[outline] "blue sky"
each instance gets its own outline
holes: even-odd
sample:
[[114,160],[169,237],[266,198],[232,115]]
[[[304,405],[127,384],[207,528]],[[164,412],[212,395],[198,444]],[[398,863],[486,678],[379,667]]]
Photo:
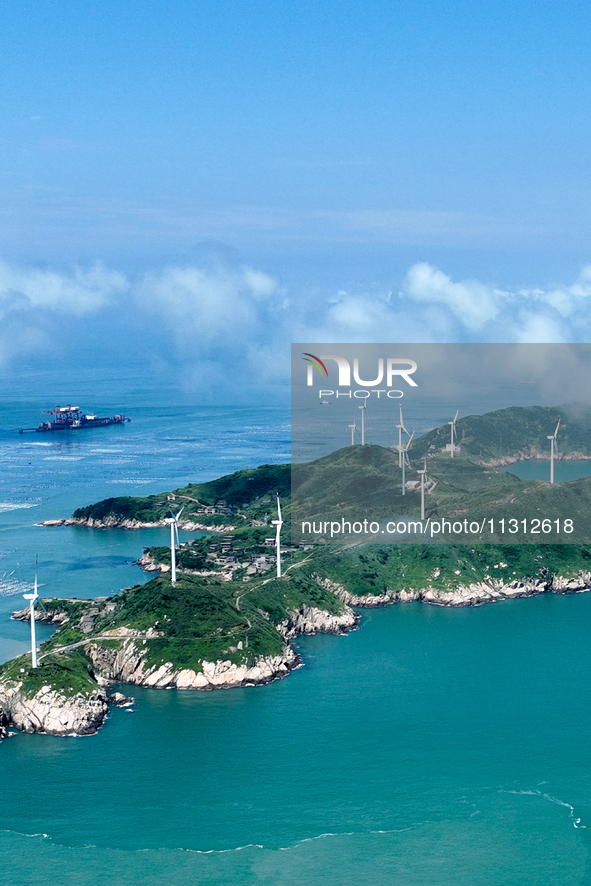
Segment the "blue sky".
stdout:
[[[588,302],[591,293],[590,166],[590,4],[525,2],[307,2],[214,0],[22,2],[0,12],[0,259],[0,310],[5,330],[1,357],[5,367],[14,366],[14,354],[45,353],[58,326],[67,324],[81,345],[108,333],[123,350],[149,339],[155,323],[167,345],[165,358],[197,376],[206,371],[218,376],[246,336],[252,366],[287,364],[289,340],[589,340]],[[242,329],[239,336],[215,320],[218,309]],[[199,359],[189,340],[202,336]],[[132,338],[127,321],[142,315]]]

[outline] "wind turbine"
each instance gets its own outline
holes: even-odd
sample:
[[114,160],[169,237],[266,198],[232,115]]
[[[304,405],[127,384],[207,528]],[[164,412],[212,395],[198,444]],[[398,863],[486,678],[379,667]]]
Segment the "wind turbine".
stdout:
[[362,419],[361,430],[361,445],[365,445],[365,438],[364,440],[365,432],[364,419],[366,407],[366,399],[364,399],[363,404],[358,407],[362,410],[361,415]]
[[348,426],[351,430],[351,445],[354,445],[354,436],[356,428],[356,425],[355,418],[353,424],[348,425]]
[[558,421],[553,435],[548,435],[547,437],[551,442],[551,455],[550,478],[550,483],[553,484],[554,482],[554,461],[555,453],[557,453],[557,447],[556,443],[557,435],[561,421],[560,417]]
[[404,431],[410,439],[411,436],[404,424],[403,420],[401,403],[399,403],[399,409],[400,413],[399,418],[399,422],[396,426],[399,432],[399,437],[398,446],[393,448],[397,448],[399,453],[399,466],[402,470],[403,462],[403,456],[404,448],[402,444],[402,432]]
[[171,517],[166,519],[166,522],[170,524],[171,534],[170,549],[171,547],[171,583],[175,584],[177,579],[176,568],[176,553],[175,540],[178,544],[178,519],[184,509],[184,505],[176,515],[171,511]]
[[424,459],[424,469],[416,471],[420,475],[421,481],[421,520],[425,520],[425,489],[427,477],[426,463],[426,459]]
[[38,665],[36,642],[35,617],[35,602],[39,598],[38,591],[37,565],[38,561],[36,558],[36,563],[34,589],[32,594],[23,594],[24,599],[30,601],[29,609],[30,619],[31,641],[31,653],[32,667],[37,669]]
[[454,436],[457,441],[457,436],[455,427],[457,419],[459,413],[459,409],[458,409],[452,421],[448,422],[450,426],[451,457],[453,458],[455,449],[454,440]]
[[406,463],[410,466],[410,462],[408,456],[408,450],[409,448],[415,433],[414,429],[411,435],[410,435],[406,445],[402,447],[402,454],[403,452],[402,461],[402,495],[406,495],[406,482],[405,475]]
[[270,522],[276,526],[276,552],[277,574],[277,578],[281,577],[281,557],[280,538],[281,528],[283,524],[280,503],[279,494],[277,491],[276,495],[277,503],[278,519]]

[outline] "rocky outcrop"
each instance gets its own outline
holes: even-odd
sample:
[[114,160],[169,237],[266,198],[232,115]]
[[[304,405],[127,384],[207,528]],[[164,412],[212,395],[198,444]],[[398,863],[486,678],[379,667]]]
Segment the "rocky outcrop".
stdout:
[[162,572],[161,564],[159,564],[145,551],[139,558],[137,562],[142,567],[145,572]]
[[70,696],[49,686],[43,686],[33,695],[29,696],[21,691],[22,683],[12,681],[0,684],[0,709],[3,713],[5,722],[24,732],[46,734],[60,736],[87,735],[95,733],[107,715],[108,704],[105,690],[97,685],[96,690],[89,694],[78,693]]
[[7,717],[4,713],[0,707],[0,742],[9,735],[8,730],[9,722]]
[[119,707],[127,707],[131,706],[134,702],[134,698],[126,696],[119,692],[114,692],[109,695],[109,702]]
[[[521,461],[538,460],[551,461],[548,452],[541,452],[532,446],[518,451],[511,455],[495,458],[477,460],[476,463],[484,467],[496,468],[509,466]],[[555,455],[555,459],[559,461],[589,460],[591,458],[588,454],[576,451],[572,451],[564,454],[560,453]]]
[[[68,612],[56,610],[48,611],[40,608],[35,610],[35,622],[56,625],[61,625],[67,622],[69,618]],[[24,609],[13,612],[11,618],[15,620],[26,621],[30,621],[30,607],[25,607]]]
[[229,660],[219,660],[215,662],[203,661],[201,671],[176,667],[170,661],[160,665],[148,665],[146,659],[149,651],[145,646],[130,638],[118,649],[104,647],[97,643],[90,643],[85,649],[98,673],[105,679],[155,688],[207,690],[264,684],[285,676],[301,662],[295,651],[286,645],[281,655],[262,657],[252,665],[235,664]]
[[289,612],[289,619],[280,623],[278,630],[286,640],[292,639],[301,634],[310,635],[322,632],[340,635],[356,629],[361,616],[345,604],[343,613],[335,614],[303,603],[298,610]]
[[[121,518],[111,514],[100,520],[90,517],[86,518],[74,518],[45,520],[36,525],[48,527],[68,526],[72,525],[90,528],[120,528],[131,530],[165,527],[170,526],[166,519],[152,522],[143,522],[136,519]],[[235,525],[225,524],[221,525],[204,523],[186,519],[179,521],[178,528],[187,531],[205,531],[228,532],[235,530]]]
[[110,515],[98,521],[91,517],[85,518],[74,518],[45,520],[36,525],[48,527],[69,526],[81,526],[89,528],[113,528],[136,529],[153,528],[162,527],[167,525],[164,520],[153,522],[143,522],[136,519],[120,518],[113,515]]
[[380,594],[370,594],[362,596],[352,594],[342,585],[329,579],[318,576],[314,577],[319,585],[333,593],[348,606],[375,607],[398,603],[419,601],[435,605],[454,607],[481,605],[485,603],[530,596],[548,592],[565,594],[585,592],[591,590],[591,572],[583,571],[573,578],[565,578],[551,575],[528,579],[517,580],[507,583],[500,579],[491,578],[486,580],[458,586],[448,591],[430,586],[419,589],[399,590],[386,589]]

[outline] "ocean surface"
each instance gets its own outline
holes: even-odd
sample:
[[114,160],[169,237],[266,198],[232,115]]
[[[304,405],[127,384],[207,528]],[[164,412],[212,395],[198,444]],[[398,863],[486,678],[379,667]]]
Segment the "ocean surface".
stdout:
[[[184,693],[133,688],[134,707],[114,710],[96,736],[64,739],[19,733],[0,744],[0,870],[7,885],[114,886],[297,886],[533,886],[591,884],[591,593],[567,597],[544,596],[454,611],[418,604],[363,611],[360,630],[343,637],[319,635],[297,641],[305,665],[284,680],[262,687],[205,693]],[[134,563],[145,546],[167,538],[167,529],[136,532],[35,527],[39,520],[69,515],[75,507],[112,495],[152,493],[264,462],[287,462],[289,455],[289,416],[285,407],[227,408],[199,407],[184,394],[135,378],[89,372],[73,391],[60,390],[60,379],[34,375],[6,382],[0,395],[0,572],[30,581],[38,553],[42,596],[93,596],[149,579]],[[19,435],[16,429],[37,424],[44,409],[77,396],[82,407],[107,414],[123,411],[133,418],[129,425],[67,435]],[[28,625],[9,620],[22,597],[0,598],[0,660],[10,659],[28,648]]]

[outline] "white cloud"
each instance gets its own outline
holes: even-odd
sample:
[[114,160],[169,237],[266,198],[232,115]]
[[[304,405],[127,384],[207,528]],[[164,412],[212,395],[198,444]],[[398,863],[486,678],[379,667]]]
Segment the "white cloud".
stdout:
[[470,332],[478,331],[488,322],[495,319],[500,309],[504,293],[486,286],[475,280],[467,280],[455,283],[443,272],[430,264],[424,262],[413,265],[408,272],[404,285],[405,293],[417,302],[439,303],[448,307],[451,311]]
[[58,353],[67,353],[68,343],[59,336],[59,323],[69,318],[75,321],[98,313],[119,299],[128,290],[129,285],[123,275],[98,263],[86,271],[76,267],[68,272],[31,268],[19,268],[0,260],[0,364],[5,365],[34,353],[41,354],[47,353],[58,342]]
[[172,267],[150,272],[130,283],[121,273],[98,264],[87,270],[75,268],[67,272],[15,267],[0,261],[0,362],[6,363],[33,353],[51,353],[57,335],[67,328],[68,334],[60,338],[60,355],[67,359],[70,342],[97,342],[109,340],[111,355],[131,353],[159,360],[160,369],[179,369],[189,384],[256,385],[287,382],[291,341],[442,342],[446,341],[551,342],[588,340],[591,335],[591,264],[584,267],[574,283],[509,291],[472,279],[457,280],[426,261],[413,265],[407,272],[400,293],[375,283],[365,289],[312,290],[287,294],[277,279],[263,270],[248,266],[232,267],[220,261],[215,265]]
[[178,343],[195,343],[195,336],[199,338],[200,344],[222,346],[236,340],[245,342],[250,334],[258,337],[260,324],[267,308],[265,301],[278,292],[277,281],[269,275],[248,267],[237,270],[220,267],[212,271],[191,267],[179,268],[168,268],[160,272],[147,275],[134,289],[134,296],[140,307],[158,316],[161,322],[169,327]]
[[105,306],[115,297],[127,291],[128,283],[121,274],[98,263],[86,272],[76,267],[68,274],[48,270],[15,268],[4,262],[0,262],[0,310],[4,315],[8,312],[37,309],[47,309],[79,316],[96,311]]

